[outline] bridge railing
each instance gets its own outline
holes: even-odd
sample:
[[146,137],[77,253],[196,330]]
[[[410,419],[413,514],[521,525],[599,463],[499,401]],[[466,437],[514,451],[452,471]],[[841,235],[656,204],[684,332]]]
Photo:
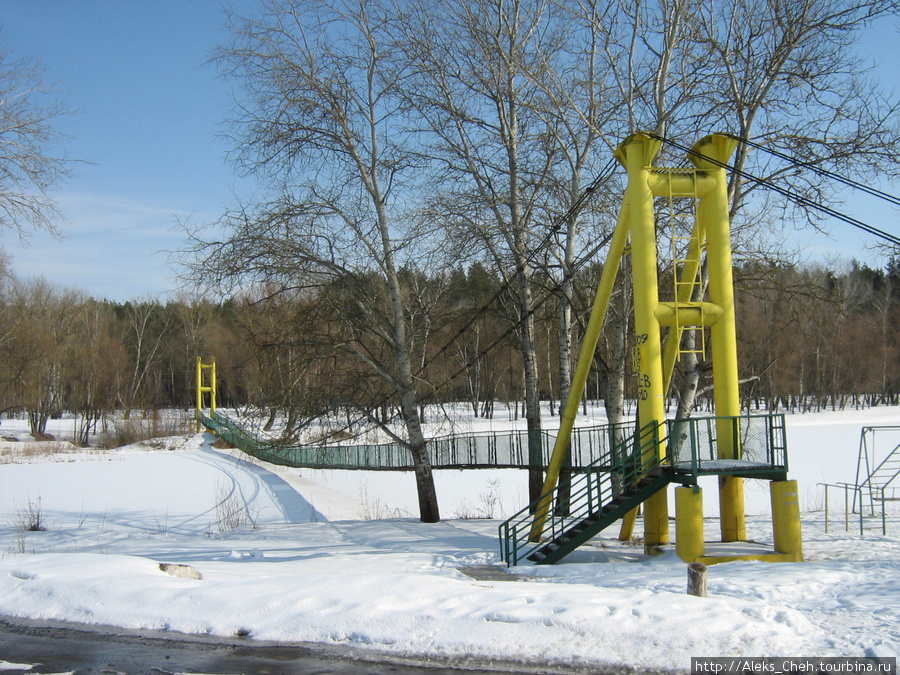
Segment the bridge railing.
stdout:
[[743,473],[762,472],[786,472],[788,467],[784,414],[779,413],[725,417],[703,417],[666,421],[667,462],[674,466],[689,469],[693,475],[718,474],[738,471]]
[[[474,432],[469,434],[439,437],[428,440],[428,448],[432,466],[436,468],[462,466],[508,468],[525,468],[529,466],[528,445],[529,434],[528,430],[510,430],[498,432]],[[603,457],[609,455],[612,449],[633,427],[632,422],[614,425],[598,425],[573,429],[570,441],[570,468],[581,470]],[[541,430],[542,466],[548,466],[556,434]]]
[[[378,444],[291,445],[261,438],[219,411],[212,417],[200,412],[200,422],[231,444],[252,455],[275,464],[309,468],[411,470],[413,466],[412,458],[406,446],[398,443]],[[528,444],[529,432],[525,430],[475,432],[465,435],[438,437],[426,441],[432,468],[525,468],[529,466]],[[575,471],[580,471],[603,457],[611,455],[612,451],[633,428],[632,422],[615,425],[601,425],[574,429],[570,441],[570,467]],[[541,430],[542,466],[547,466],[556,435]]]
[[[732,473],[768,475],[787,472],[787,458],[783,414],[749,416],[689,418],[682,420],[669,420],[660,431],[667,446],[667,463],[691,471],[693,475]],[[414,463],[407,447],[399,443],[313,446],[293,446],[259,437],[218,411],[214,417],[201,416],[201,422],[225,440],[248,453],[271,463],[302,468],[392,470],[411,470]],[[528,430],[513,430],[498,432],[481,432],[430,439],[427,443],[432,468],[525,468],[529,467]],[[623,459],[616,454],[623,448],[622,441],[634,433],[634,423],[581,427],[573,430],[570,442],[571,469],[575,472],[615,466]],[[555,437],[547,431],[541,431],[542,467],[548,465]]]

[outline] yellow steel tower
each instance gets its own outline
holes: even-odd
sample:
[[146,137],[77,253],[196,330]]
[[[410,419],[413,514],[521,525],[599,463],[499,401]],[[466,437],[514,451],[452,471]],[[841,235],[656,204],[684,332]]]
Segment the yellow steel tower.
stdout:
[[[202,427],[201,422],[201,416],[203,408],[204,394],[209,394],[209,401],[210,417],[215,417],[217,402],[217,388],[216,365],[214,358],[209,364],[204,364],[201,357],[197,357],[196,362],[196,405],[195,414],[197,421],[197,432],[201,431]],[[209,371],[208,384],[204,384],[204,371]]]
[[[703,138],[688,153],[694,169],[660,169],[652,166],[661,145],[661,139],[641,133],[626,138],[614,155],[627,172],[628,185],[595,300],[549,467],[541,501],[537,504],[530,539],[539,542],[555,489],[614,283],[629,236],[633,275],[635,338],[635,367],[638,379],[638,430],[650,423],[665,428],[665,399],[680,352],[683,331],[694,330],[703,345],[704,331],[709,328],[716,414],[715,433],[719,460],[741,460],[741,447],[734,421],[740,414],[732,260],[726,166],[738,142],[731,136],[714,134]],[[671,211],[673,198],[693,198],[696,210],[690,237],[672,234],[674,251],[676,238],[684,240],[686,252],[672,254],[675,285],[673,302],[660,302],[658,292],[657,226],[653,199],[668,198]],[[772,482],[773,519],[777,556],[758,556],[773,560],[802,560],[796,481],[778,480]],[[678,554],[688,560],[704,558],[702,491],[695,485],[676,489],[676,534]],[[721,519],[721,540],[725,542],[745,540],[743,477],[719,474],[719,499]],[[644,548],[651,553],[670,541],[667,494],[663,488],[644,502]],[[699,274],[704,247],[708,271],[708,301],[703,301]],[[657,445],[659,465],[665,464],[667,450],[665,437]],[[630,538],[634,512],[624,522],[621,537]],[[670,331],[663,352],[661,329]]]

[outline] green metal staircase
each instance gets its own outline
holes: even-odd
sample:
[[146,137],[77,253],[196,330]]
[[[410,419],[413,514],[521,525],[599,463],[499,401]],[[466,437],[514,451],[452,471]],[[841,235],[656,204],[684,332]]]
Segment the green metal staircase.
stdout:
[[[560,560],[673,481],[683,481],[686,477],[683,472],[659,463],[660,425],[654,422],[638,430],[621,434],[619,442],[611,446],[609,453],[559,485],[530,506],[522,509],[499,527],[502,558],[511,566],[527,561],[539,564],[550,564]],[[549,501],[551,506],[542,534],[533,533],[533,514],[538,505]]]
[[[787,452],[783,414],[730,416],[669,420],[662,424],[653,422],[636,431],[632,425],[619,425],[608,429],[605,435],[615,439],[601,457],[513,516],[499,527],[501,558],[511,566],[525,563],[550,564],[557,562],[671,483],[695,486],[700,475],[724,475],[785,481],[787,473]],[[723,422],[730,425],[734,448],[721,447],[716,430]],[[547,521],[540,532],[534,529],[534,513],[543,505],[549,505]],[[666,461],[659,462],[660,444],[668,445]],[[720,451],[735,459],[720,460]]]
[[676,478],[674,470],[670,467],[657,466],[646,476],[642,478],[633,486],[625,488],[598,512],[591,514],[536,550],[528,556],[528,560],[540,564],[551,564],[557,562],[627,514],[657,492],[665,487]]

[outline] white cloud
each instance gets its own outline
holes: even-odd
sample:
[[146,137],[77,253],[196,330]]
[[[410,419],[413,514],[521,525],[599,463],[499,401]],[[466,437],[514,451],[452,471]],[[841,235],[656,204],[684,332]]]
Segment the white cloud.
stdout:
[[4,243],[7,253],[12,256],[14,273],[21,278],[40,276],[55,284],[82,290],[95,297],[122,301],[150,295],[161,295],[174,291],[178,285],[167,263],[167,250],[177,250],[185,244],[175,225],[189,218],[195,222],[206,217],[177,207],[85,193],[62,193],[56,198],[65,221],[60,227],[64,239],[58,240],[44,233],[33,234],[25,248],[8,234]]

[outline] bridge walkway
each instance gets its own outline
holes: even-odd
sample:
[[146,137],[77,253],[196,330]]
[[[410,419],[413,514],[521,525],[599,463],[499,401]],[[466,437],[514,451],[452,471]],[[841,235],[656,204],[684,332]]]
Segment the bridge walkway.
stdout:
[[[292,445],[261,436],[217,410],[213,416],[202,412],[197,416],[201,424],[227,442],[250,455],[274,464],[298,468],[407,471],[414,468],[409,449],[401,443],[365,444]],[[433,469],[529,468],[528,443],[529,432],[523,429],[498,432],[478,432],[462,435],[451,435],[429,439],[426,444]],[[599,425],[573,429],[570,446],[571,469],[578,471],[594,465],[598,459],[610,456],[610,450],[630,425]],[[549,431],[541,431],[542,466],[547,467],[555,438]]]

